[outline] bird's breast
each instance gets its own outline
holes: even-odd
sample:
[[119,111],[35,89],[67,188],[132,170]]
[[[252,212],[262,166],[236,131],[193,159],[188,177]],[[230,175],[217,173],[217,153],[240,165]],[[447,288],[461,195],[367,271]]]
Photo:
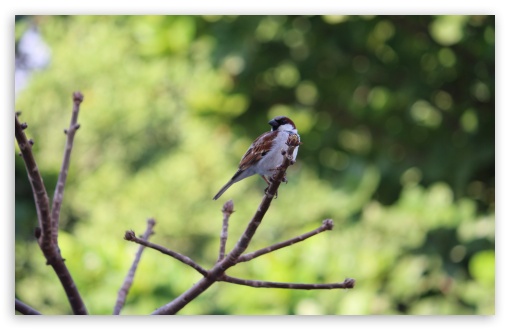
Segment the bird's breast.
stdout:
[[[280,132],[276,137],[272,147],[268,153],[258,162],[256,171],[260,174],[268,176],[273,175],[275,170],[282,164],[284,155],[283,156],[282,151],[287,151],[288,149],[287,141],[289,136],[289,132]],[[295,160],[298,152],[298,147],[295,147],[293,155],[293,159]]]

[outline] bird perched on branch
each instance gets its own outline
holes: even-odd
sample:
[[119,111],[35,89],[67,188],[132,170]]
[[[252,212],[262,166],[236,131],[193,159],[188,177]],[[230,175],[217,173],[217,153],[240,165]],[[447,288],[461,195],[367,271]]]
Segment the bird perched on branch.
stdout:
[[[259,174],[265,180],[268,185],[270,184],[270,178],[281,164],[283,160],[283,155],[282,151],[287,151],[288,147],[286,143],[290,135],[294,134],[299,137],[297,129],[293,121],[287,117],[283,116],[277,116],[267,123],[272,127],[271,131],[262,134],[253,142],[242,158],[237,171],[233,176],[220,190],[212,199],[217,200],[231,185],[252,175]],[[292,157],[293,161],[295,161],[299,147],[295,147]]]

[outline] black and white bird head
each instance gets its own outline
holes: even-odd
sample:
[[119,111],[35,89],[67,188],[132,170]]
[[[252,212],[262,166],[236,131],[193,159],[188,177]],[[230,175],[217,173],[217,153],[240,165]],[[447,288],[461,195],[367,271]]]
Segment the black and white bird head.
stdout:
[[268,124],[272,126],[272,131],[285,131],[297,134],[297,130],[295,125],[293,121],[287,117],[283,116],[277,116],[268,122]]

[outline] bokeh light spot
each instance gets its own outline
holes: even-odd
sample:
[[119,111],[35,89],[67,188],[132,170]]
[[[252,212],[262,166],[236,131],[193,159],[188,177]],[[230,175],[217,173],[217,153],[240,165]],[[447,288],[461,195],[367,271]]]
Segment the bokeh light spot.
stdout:
[[421,181],[422,177],[422,171],[417,167],[412,167],[408,169],[401,175],[400,181],[403,186],[405,186],[409,185],[413,186],[417,184]]
[[304,81],[299,84],[296,89],[296,97],[300,103],[304,104],[305,105],[312,105],[316,103],[318,96],[318,92],[317,88],[314,83],[313,83],[309,81]]
[[368,101],[371,107],[376,110],[381,110],[385,108],[388,102],[389,98],[389,94],[390,94],[388,89],[384,87],[373,87],[368,95]]
[[468,16],[458,15],[450,15],[448,16],[439,16],[433,21],[429,27],[430,34],[435,41],[440,44],[445,46],[449,46],[458,43],[462,39],[463,35],[463,29],[465,25],[469,18]]
[[341,146],[348,150],[361,154],[365,154],[370,150],[372,143],[372,139],[370,133],[365,127],[360,127],[352,130],[342,130],[339,134],[339,142]]
[[449,110],[452,106],[453,102],[452,98],[450,94],[442,90],[440,90],[435,94],[434,99],[434,101],[436,105],[436,106],[442,110]]
[[235,55],[229,55],[224,59],[223,64],[224,67],[229,74],[233,75],[237,75],[241,73],[244,69],[245,65],[245,62],[243,58],[239,56]]
[[423,100],[417,100],[411,107],[411,115],[415,122],[421,125],[433,128],[437,127],[441,124],[442,116],[440,112],[428,102]]
[[375,26],[373,34],[379,41],[384,42],[385,42],[392,37],[393,37],[395,30],[394,26],[391,22],[387,20],[382,20],[384,21],[381,21]]
[[440,63],[445,67],[452,67],[455,65],[456,61],[456,57],[454,52],[449,48],[443,48],[438,51],[438,58]]
[[478,119],[476,114],[474,110],[472,109],[467,109],[463,114],[461,118],[461,123],[462,127],[465,132],[470,133],[476,132],[476,131],[478,127]]
[[489,100],[490,98],[490,91],[488,86],[484,83],[480,81],[477,81],[472,87],[471,91],[472,95],[476,97],[476,99],[480,101],[481,102],[485,102]]
[[291,30],[285,32],[283,36],[283,40],[286,45],[291,48],[294,48],[299,46],[303,44],[303,35],[300,30],[295,29],[291,29]]
[[281,22],[278,16],[267,16],[260,22],[255,31],[255,36],[259,41],[264,42],[270,41],[276,38],[280,28]]
[[466,247],[462,245],[457,245],[451,249],[450,254],[450,259],[453,261],[451,262],[457,263],[462,261],[466,255]]
[[337,24],[342,23],[348,20],[349,20],[349,16],[345,15],[325,15],[321,17],[326,23],[331,24]]
[[300,75],[298,69],[293,63],[289,62],[284,62],[275,69],[274,73],[275,81],[280,85],[286,87],[294,87],[300,79]]
[[350,157],[346,154],[340,151],[329,148],[326,147],[320,151],[319,156],[319,160],[323,165],[328,167],[339,171],[345,169],[349,165]]
[[484,284],[489,285],[493,285],[495,278],[495,255],[494,251],[487,250],[476,253],[471,259],[469,265],[469,270],[471,274],[475,279]]

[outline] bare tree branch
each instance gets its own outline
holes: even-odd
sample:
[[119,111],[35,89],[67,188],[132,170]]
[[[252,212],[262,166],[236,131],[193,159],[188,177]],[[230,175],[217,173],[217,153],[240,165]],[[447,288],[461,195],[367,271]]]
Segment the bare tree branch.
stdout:
[[38,311],[19,300],[17,299],[15,299],[15,310],[25,315],[40,315],[42,314]]
[[172,257],[193,268],[197,271],[204,276],[208,276],[208,271],[203,268],[190,258],[161,246],[150,242],[146,240],[137,237],[133,231],[126,231],[124,238],[126,240],[131,241],[158,251],[164,254]]
[[323,221],[321,226],[314,230],[283,242],[272,245],[263,249],[258,250],[247,254],[242,255],[237,259],[237,263],[246,262],[260,256],[294,244],[300,242],[304,240],[320,233],[327,230],[331,230],[333,227],[333,222],[330,218]]
[[293,289],[307,290],[328,289],[349,289],[354,287],[355,281],[354,279],[346,278],[343,282],[339,283],[319,284],[309,284],[293,283],[273,282],[250,280],[241,279],[229,276],[225,274],[218,280],[222,281],[236,284],[258,288],[270,288]]
[[195,298],[211,286],[216,281],[220,278],[227,269],[235,265],[237,259],[246,249],[261,222],[271,203],[281,183],[284,179],[286,170],[289,166],[293,164],[292,155],[296,147],[300,144],[298,135],[290,135],[287,143],[289,147],[282,163],[277,170],[270,185],[267,189],[262,201],[242,236],[229,254],[212,268],[205,277],[200,280],[188,290],[172,301],[153,312],[153,314],[175,314]]
[[55,244],[58,244],[59,219],[60,215],[60,211],[63,199],[64,189],[69,169],[71,152],[73,147],[74,138],[76,131],[80,126],[77,122],[81,102],[83,101],[83,96],[81,92],[75,92],[73,95],[73,109],[69,127],[65,132],[67,137],[63,160],[57,183],[53,197],[53,201],[51,211],[52,227],[53,225],[52,234],[52,239]]
[[71,275],[65,264],[60,252],[57,241],[53,241],[53,231],[59,228],[53,226],[48,195],[33,155],[32,150],[33,141],[27,139],[23,129],[27,129],[27,124],[20,124],[18,117],[18,112],[15,115],[15,136],[27,169],[27,174],[32,187],[38,218],[39,227],[36,230],[36,237],[39,245],[46,259],[48,264],[52,266],[62,285],[65,291],[74,314],[87,314],[87,310]]
[[226,244],[228,236],[228,231],[229,219],[231,215],[234,211],[234,205],[232,200],[228,200],[224,205],[222,210],[223,216],[223,223],[222,230],[220,238],[220,247],[218,259],[218,262],[222,260],[225,256],[225,252]]
[[[224,271],[241,262],[245,262],[266,254],[302,241],[334,227],[331,219],[326,219],[320,227],[312,231],[254,252],[242,255],[250,243],[273,200],[277,195],[281,182],[286,182],[285,175],[287,168],[294,163],[292,156],[296,147],[300,145],[299,136],[292,133],[287,140],[288,150],[282,150],[283,160],[282,164],[276,168],[258,208],[242,235],[229,254],[225,255],[229,221],[230,217],[234,211],[232,199],[223,205],[223,222],[218,259],[213,268],[207,270],[188,257],[148,241],[149,236],[153,234],[155,219],[148,219],[146,231],[142,237],[138,238],[133,231],[126,231],[124,239],[140,244],[133,262],[118,293],[113,315],[119,315],[125,303],[135,275],[144,247],[149,247],[172,257],[193,268],[203,276],[196,284],[172,301],[156,310],[152,314],[175,314],[214,283],[218,281],[259,288],[275,288],[309,290],[324,289],[354,288],[355,280],[348,278],[340,283],[312,284],[274,282],[242,279],[226,275]],[[76,91],[73,95],[74,106],[69,128],[65,131],[67,138],[62,165],[53,198],[53,203],[50,209],[49,198],[32,152],[33,141],[26,138],[24,131],[27,127],[26,123],[20,124],[18,118],[19,112],[15,116],[15,136],[27,169],[28,176],[31,184],[38,216],[39,227],[36,228],[36,238],[48,264],[52,266],[64,289],[75,314],[87,314],[86,308],[60,253],[58,242],[59,221],[65,186],[69,168],[75,133],[79,126],[77,122],[83,95]],[[37,311],[15,298],[17,312],[28,314],[41,314]]]
[[27,127],[27,123],[20,124],[18,117],[18,113],[15,116],[15,136],[19,146],[21,155],[23,157],[27,172],[28,177],[33,191],[35,204],[38,217],[38,240],[39,244],[43,250],[47,250],[51,249],[51,235],[52,227],[51,223],[49,199],[45,188],[43,180],[38,168],[32,152],[32,147],[33,143],[30,143],[24,132]]
[[[125,303],[128,294],[134,279],[134,276],[140,260],[143,251],[145,247],[144,245],[140,245],[132,265],[128,272],[123,284],[118,293],[116,304],[114,310],[113,315],[119,315],[121,310]],[[153,228],[155,225],[155,219],[151,218],[147,220],[147,227],[145,232],[142,236],[142,239],[148,240],[149,236],[153,234]]]

